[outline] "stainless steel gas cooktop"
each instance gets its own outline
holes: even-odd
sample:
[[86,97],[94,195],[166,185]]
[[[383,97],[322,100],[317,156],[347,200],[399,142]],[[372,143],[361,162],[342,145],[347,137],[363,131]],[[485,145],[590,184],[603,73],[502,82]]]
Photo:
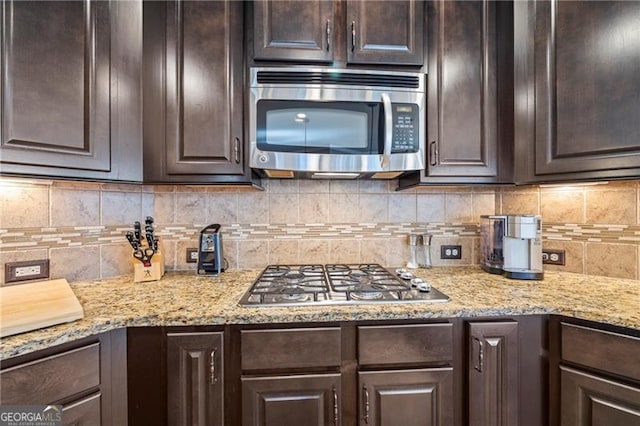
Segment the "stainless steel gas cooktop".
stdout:
[[371,304],[396,302],[425,303],[447,302],[450,298],[425,282],[402,269],[392,272],[378,264],[361,264],[357,265],[337,264],[311,264],[307,265],[268,265],[239,302],[244,306],[297,306],[327,304]]

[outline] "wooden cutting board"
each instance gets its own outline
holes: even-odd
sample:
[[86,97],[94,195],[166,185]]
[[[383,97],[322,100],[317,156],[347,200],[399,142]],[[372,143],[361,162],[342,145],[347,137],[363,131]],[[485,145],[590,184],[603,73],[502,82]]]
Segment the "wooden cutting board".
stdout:
[[0,337],[3,337],[84,318],[83,309],[65,278],[47,281],[0,287]]

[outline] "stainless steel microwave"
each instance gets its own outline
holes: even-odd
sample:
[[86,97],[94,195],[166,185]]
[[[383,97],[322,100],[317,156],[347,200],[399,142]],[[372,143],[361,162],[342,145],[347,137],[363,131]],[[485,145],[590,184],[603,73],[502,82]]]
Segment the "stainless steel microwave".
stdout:
[[425,166],[425,75],[417,73],[320,68],[252,68],[250,76],[250,166],[265,176],[276,178],[395,178],[409,171],[422,170]]

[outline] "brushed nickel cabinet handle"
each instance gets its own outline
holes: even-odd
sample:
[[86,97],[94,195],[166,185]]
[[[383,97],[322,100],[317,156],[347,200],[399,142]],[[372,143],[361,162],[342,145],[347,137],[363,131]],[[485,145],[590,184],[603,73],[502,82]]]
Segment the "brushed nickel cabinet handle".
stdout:
[[363,401],[364,409],[364,417],[363,417],[365,424],[369,424],[369,414],[370,410],[369,395],[368,390],[366,386],[363,386],[363,397],[364,403]]
[[215,349],[211,351],[209,361],[210,375],[209,380],[210,378],[210,384],[213,385],[217,383],[216,371],[215,362],[216,355],[216,351]]
[[234,146],[233,151],[234,149],[234,155],[235,161],[236,163],[240,163],[240,142],[239,138],[235,137],[234,140]]
[[351,26],[351,50],[352,52],[355,50],[356,42],[356,38],[355,21],[352,21]]
[[331,40],[331,26],[330,21],[331,20],[327,19],[326,24],[326,38],[327,46],[326,50],[328,51],[330,50]]
[[336,387],[334,386],[332,390],[333,394],[333,400],[334,406],[333,404],[334,414],[334,426],[338,426],[339,415],[339,411],[338,398]]
[[438,163],[438,146],[437,141],[432,141],[430,144],[430,164],[435,167]]

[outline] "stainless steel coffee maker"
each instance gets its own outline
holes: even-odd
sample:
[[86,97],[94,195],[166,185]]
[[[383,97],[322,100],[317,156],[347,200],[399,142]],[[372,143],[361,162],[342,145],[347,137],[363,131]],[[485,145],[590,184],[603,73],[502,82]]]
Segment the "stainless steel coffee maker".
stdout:
[[543,279],[541,229],[541,217],[537,215],[482,215],[481,220],[481,248],[482,256],[481,265],[484,270],[491,273],[502,274],[509,278],[518,279],[539,280]]

